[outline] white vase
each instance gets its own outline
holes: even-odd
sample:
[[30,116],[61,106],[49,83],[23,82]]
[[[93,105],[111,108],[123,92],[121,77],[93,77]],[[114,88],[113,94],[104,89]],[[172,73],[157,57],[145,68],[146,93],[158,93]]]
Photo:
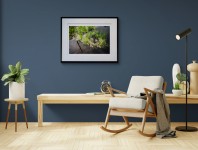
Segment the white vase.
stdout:
[[174,64],[172,70],[172,75],[173,83],[173,87],[174,87],[176,82],[178,82],[178,78],[177,80],[176,75],[179,73],[181,73],[180,65],[178,64]]
[[22,83],[12,82],[10,83],[9,84],[9,99],[21,99],[25,98],[25,83]]

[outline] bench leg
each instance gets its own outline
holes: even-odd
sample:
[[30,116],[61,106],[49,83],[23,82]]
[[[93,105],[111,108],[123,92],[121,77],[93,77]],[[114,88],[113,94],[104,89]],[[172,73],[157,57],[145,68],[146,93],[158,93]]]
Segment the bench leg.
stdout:
[[42,127],[43,125],[43,105],[42,101],[38,101],[38,127]]

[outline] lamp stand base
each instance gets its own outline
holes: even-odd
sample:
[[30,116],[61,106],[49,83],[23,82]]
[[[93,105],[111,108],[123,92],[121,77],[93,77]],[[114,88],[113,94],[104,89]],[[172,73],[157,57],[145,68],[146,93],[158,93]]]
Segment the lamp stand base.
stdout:
[[190,132],[196,132],[198,129],[196,127],[184,126],[179,126],[175,128],[177,131]]

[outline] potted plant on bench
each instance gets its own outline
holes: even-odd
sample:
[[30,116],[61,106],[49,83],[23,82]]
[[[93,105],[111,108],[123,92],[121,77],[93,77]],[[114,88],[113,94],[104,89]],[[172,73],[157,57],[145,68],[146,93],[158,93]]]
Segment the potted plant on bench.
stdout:
[[179,96],[183,94],[183,90],[180,89],[180,83],[178,82],[176,82],[172,91],[172,92],[175,96]]
[[17,62],[15,66],[13,65],[9,65],[8,67],[10,72],[3,75],[3,76],[1,80],[5,82],[5,86],[9,84],[9,99],[21,99],[25,98],[25,85],[26,77],[24,76],[28,75],[29,71],[29,69],[24,69],[20,68],[22,67],[21,61]]

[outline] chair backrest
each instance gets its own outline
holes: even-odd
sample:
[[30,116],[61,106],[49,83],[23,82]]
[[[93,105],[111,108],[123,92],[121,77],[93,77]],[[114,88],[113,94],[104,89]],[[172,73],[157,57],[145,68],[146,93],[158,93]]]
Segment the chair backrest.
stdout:
[[129,96],[139,96],[141,92],[142,93],[145,93],[144,88],[149,88],[147,89],[153,90],[157,88],[162,89],[163,84],[164,80],[162,76],[132,76],[128,89],[127,94]]

